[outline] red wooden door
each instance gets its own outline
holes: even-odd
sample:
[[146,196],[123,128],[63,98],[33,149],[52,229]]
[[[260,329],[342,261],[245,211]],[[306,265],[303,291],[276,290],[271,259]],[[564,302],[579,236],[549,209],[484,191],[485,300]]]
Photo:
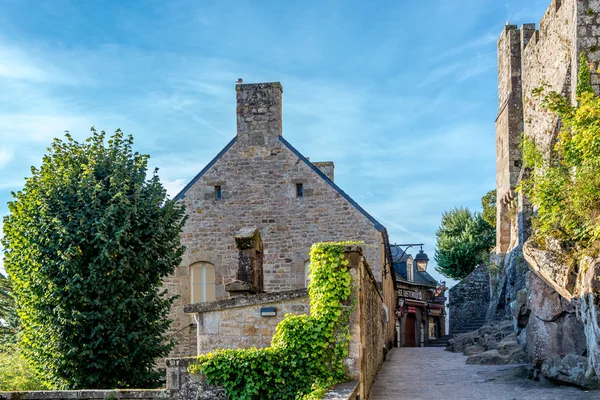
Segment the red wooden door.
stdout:
[[414,314],[407,314],[405,322],[405,347],[416,347],[416,328],[415,330],[416,323],[416,319]]

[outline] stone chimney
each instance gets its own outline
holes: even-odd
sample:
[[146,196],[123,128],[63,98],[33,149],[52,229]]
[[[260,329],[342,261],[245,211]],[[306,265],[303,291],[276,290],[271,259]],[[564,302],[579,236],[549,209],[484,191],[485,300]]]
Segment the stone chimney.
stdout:
[[258,146],[268,146],[275,145],[278,137],[282,135],[282,85],[278,82],[271,82],[269,83],[246,84],[240,83],[236,84],[237,114],[237,135],[238,143],[247,145]]
[[333,182],[334,180],[334,163],[330,161],[326,161],[328,162],[315,162],[312,164],[316,167]]

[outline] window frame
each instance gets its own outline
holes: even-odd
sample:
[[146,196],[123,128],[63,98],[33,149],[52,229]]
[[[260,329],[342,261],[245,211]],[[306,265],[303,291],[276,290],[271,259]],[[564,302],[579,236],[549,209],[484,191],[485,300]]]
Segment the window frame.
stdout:
[[[190,265],[189,270],[189,289],[190,303],[207,302],[216,300],[216,270],[214,264],[204,261],[199,261]],[[212,268],[213,279],[211,282],[207,281],[207,268]],[[200,301],[196,301],[195,296],[195,289],[200,286],[201,295]],[[212,285],[212,296],[207,296],[209,285]],[[200,280],[196,275],[199,271]],[[214,297],[210,299],[206,297]]]

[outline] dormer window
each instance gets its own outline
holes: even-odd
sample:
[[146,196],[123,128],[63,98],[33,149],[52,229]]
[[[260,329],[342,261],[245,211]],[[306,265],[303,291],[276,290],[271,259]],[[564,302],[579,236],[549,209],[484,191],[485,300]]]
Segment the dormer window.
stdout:
[[214,199],[217,201],[221,201],[222,199],[222,194],[221,187],[222,186],[218,185],[214,187]]
[[410,263],[407,262],[406,269],[407,267],[407,277],[409,281],[413,281],[414,279],[413,264],[412,262]]
[[303,184],[301,183],[297,183],[296,186],[296,197],[299,198],[303,197]]

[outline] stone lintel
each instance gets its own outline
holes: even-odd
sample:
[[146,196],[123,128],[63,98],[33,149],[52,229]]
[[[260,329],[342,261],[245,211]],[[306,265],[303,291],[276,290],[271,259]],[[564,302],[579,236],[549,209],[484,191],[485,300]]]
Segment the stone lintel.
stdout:
[[184,313],[201,313],[249,306],[254,305],[277,302],[309,296],[307,289],[296,289],[296,290],[268,293],[262,293],[253,295],[200,303],[190,304],[184,305]]
[[256,286],[249,282],[237,280],[225,284],[225,291],[233,295],[237,294],[240,295],[252,295],[260,292]]

